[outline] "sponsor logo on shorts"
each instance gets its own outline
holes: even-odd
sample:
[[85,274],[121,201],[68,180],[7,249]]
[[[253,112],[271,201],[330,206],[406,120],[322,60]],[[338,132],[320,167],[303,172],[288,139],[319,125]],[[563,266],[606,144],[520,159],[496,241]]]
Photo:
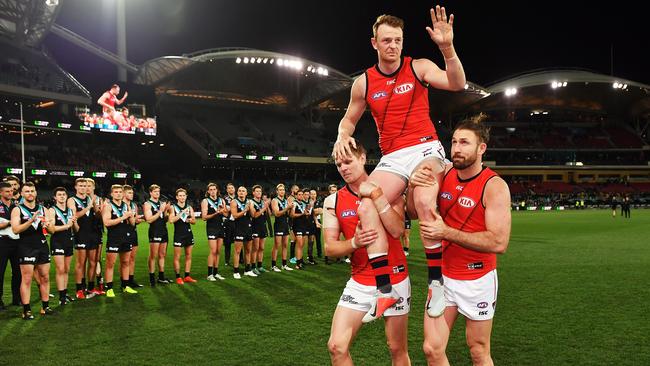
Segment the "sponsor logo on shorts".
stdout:
[[356,210],[350,209],[346,210],[344,210],[341,214],[341,218],[345,218],[358,216]]
[[477,204],[471,198],[462,196],[464,197],[459,197],[458,202],[460,206],[467,208],[471,208],[475,206]]
[[117,251],[120,249],[117,247],[108,247],[108,250],[113,251]]
[[479,311],[478,314],[480,316],[487,316],[489,312],[490,311],[485,310],[487,311]]
[[480,309],[484,309],[488,307],[488,303],[486,302],[481,302],[477,304],[477,307]]
[[386,97],[388,94],[384,91],[380,91],[375,93],[370,97],[374,100],[380,99]]
[[23,260],[25,262],[34,262],[36,261],[36,257],[24,257]]
[[63,254],[66,252],[62,249],[56,249],[55,248],[54,253],[59,254]]
[[475,262],[473,263],[469,263],[467,264],[467,268],[470,270],[475,270],[484,268],[483,267],[483,262]]
[[153,240],[156,241],[161,241],[162,239],[162,237],[153,237]]
[[354,300],[354,297],[350,295],[344,294],[341,297],[341,301],[343,302],[347,302],[351,304],[358,304],[358,302]]
[[385,162],[380,162],[377,166],[377,168],[382,168],[380,167],[389,168],[392,166],[389,163]]
[[216,239],[216,235],[208,235],[208,239]]
[[394,88],[394,92],[397,94],[404,94],[409,92],[414,89],[414,84],[412,83],[405,83],[399,85]]
[[426,157],[433,154],[433,148],[428,148],[423,151],[422,150],[423,157]]
[[394,274],[399,273],[405,271],[405,266],[403,265],[399,265],[397,266],[393,266],[393,268],[392,269]]
[[453,195],[451,193],[447,192],[443,192],[440,194],[440,198],[447,200],[451,200],[453,199]]
[[86,248],[86,244],[77,244],[76,246],[79,248]]

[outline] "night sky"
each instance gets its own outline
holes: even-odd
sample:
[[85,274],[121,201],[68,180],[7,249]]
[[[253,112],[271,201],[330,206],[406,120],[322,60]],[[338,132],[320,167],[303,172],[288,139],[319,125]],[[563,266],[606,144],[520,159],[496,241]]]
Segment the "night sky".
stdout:
[[[427,57],[442,66],[442,58],[424,28],[431,23],[428,10],[435,3],[427,1],[339,1],[165,0],[126,0],[128,61],[138,64],[159,56],[182,54],[215,47],[244,47],[281,52],[310,59],[349,74],[366,68],[376,62],[376,52],[370,47],[371,27],[377,15],[387,13],[402,17],[406,21],[404,54],[416,57]],[[469,80],[485,86],[512,75],[539,68],[560,67],[579,67],[606,74],[611,72],[611,45],[615,48],[613,74],[619,77],[650,84],[650,74],[647,70],[647,56],[650,43],[650,28],[638,3],[618,1],[607,7],[594,7],[594,2],[530,2],[447,1],[442,3],[455,17],[455,44]],[[116,49],[115,0],[62,0],[57,23],[112,51]],[[116,80],[116,71],[114,66],[50,33],[45,43],[62,66],[76,76],[96,96]]]

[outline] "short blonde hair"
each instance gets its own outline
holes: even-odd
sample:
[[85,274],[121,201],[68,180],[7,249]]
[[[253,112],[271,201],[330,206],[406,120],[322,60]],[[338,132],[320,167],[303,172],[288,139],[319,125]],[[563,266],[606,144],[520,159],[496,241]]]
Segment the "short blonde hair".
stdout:
[[385,24],[392,27],[397,28],[404,29],[404,22],[401,18],[391,15],[383,14],[378,16],[372,28],[373,33],[373,37],[377,38],[377,31],[380,25]]

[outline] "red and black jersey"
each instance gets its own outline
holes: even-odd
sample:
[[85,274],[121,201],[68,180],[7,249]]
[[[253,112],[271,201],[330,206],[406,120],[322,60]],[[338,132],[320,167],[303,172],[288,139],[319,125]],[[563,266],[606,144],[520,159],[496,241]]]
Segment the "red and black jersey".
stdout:
[[[346,239],[351,239],[354,235],[359,219],[357,212],[361,201],[357,195],[346,186],[336,192],[335,207],[336,216],[340,226],[340,229]],[[406,258],[402,248],[400,240],[393,238],[386,232],[389,244],[388,251],[388,261],[389,265],[392,269],[391,278],[391,283],[395,284],[400,282],[408,276],[408,272]],[[351,262],[352,278],[357,282],[363,285],[370,286],[375,286],[376,282],[373,270],[368,260],[368,254],[366,248],[362,247],[354,251],[351,256]]]
[[[446,225],[464,232],[477,232],[486,231],[485,218],[485,207],[483,203],[483,195],[487,181],[499,175],[485,166],[480,173],[473,177],[465,180],[459,178],[456,169],[452,168],[445,176],[440,190],[438,202],[440,214]],[[443,261],[442,270],[444,275],[451,278],[463,280],[470,280],[477,279],[496,268],[497,261],[496,254],[480,252],[465,248],[455,243],[443,240]]]
[[429,114],[428,85],[418,79],[413,67],[412,58],[404,57],[401,61],[399,68],[393,73],[389,75],[382,72],[377,65],[366,70],[366,92],[365,99],[374,118],[379,136],[379,144],[383,155],[408,147],[420,144],[429,141],[438,139],[436,131]]

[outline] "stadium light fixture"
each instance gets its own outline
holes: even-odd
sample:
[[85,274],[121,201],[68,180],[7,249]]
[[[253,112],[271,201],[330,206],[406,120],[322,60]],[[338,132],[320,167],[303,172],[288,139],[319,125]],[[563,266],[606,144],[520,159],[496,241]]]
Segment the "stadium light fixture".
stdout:
[[553,81],[551,84],[551,86],[554,90],[555,89],[558,87],[558,83],[557,81]]
[[568,83],[565,81],[562,83],[562,87],[566,87]]
[[257,60],[257,62],[258,64],[262,62],[262,58],[258,57]]
[[464,89],[467,90],[469,89],[469,84],[466,83],[464,86]]
[[264,64],[268,63],[269,59],[268,58],[264,58],[263,61]]
[[242,62],[242,59],[239,57],[236,58],[236,63],[239,64]]
[[505,91],[505,95],[508,97],[513,96],[517,94],[517,89],[515,88],[507,88]]
[[275,60],[276,59],[271,58],[269,61],[270,64],[273,64]]
[[46,6],[52,7],[54,6],[58,6],[59,4],[59,0],[46,0],[45,2]]
[[249,58],[248,57],[244,57],[243,62],[244,60],[245,65],[246,64],[249,62]]
[[618,82],[614,82],[613,84],[613,88],[617,89],[619,88],[619,84]]
[[277,60],[277,65],[279,66],[283,66],[284,62],[284,60],[280,58],[278,59]]
[[323,70],[323,74],[324,76],[328,76],[329,74],[328,69],[324,68]]

